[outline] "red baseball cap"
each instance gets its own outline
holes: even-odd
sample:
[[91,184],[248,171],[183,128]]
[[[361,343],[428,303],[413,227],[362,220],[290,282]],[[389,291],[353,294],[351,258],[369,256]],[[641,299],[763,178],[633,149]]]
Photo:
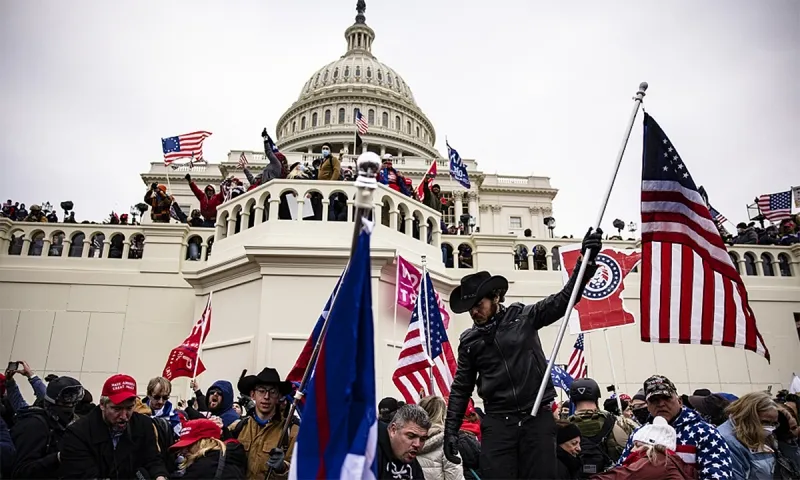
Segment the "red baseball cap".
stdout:
[[102,390],[102,396],[109,398],[112,403],[119,404],[129,399],[137,396],[137,388],[136,381],[130,376],[123,374],[118,374],[112,376],[106,380]]
[[179,441],[172,445],[169,449],[180,449],[191,445],[198,441],[207,438],[213,438],[220,439],[222,432],[221,428],[214,421],[207,419],[198,419],[185,422],[180,432],[180,437]]

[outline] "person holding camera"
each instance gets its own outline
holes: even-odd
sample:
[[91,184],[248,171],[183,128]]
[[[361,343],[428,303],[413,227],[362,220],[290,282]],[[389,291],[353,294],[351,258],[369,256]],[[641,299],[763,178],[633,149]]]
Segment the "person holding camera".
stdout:
[[150,206],[151,212],[151,220],[156,223],[169,223],[170,219],[170,210],[173,200],[171,196],[167,194],[165,185],[153,182],[144,197],[144,202]]

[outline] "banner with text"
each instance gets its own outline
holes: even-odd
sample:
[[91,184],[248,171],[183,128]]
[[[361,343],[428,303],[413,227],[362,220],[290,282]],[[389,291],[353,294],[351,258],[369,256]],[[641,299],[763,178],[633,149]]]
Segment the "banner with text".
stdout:
[[[401,256],[397,256],[398,268],[396,286],[396,300],[398,305],[410,311],[413,311],[417,294],[422,277],[422,272],[414,265],[406,260]],[[448,329],[450,317],[438,291],[436,297],[437,304],[441,313],[444,326]]]

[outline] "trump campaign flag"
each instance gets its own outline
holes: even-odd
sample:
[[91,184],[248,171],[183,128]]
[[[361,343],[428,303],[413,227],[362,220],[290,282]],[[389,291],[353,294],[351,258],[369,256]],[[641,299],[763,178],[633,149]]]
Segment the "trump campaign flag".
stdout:
[[294,449],[289,479],[375,479],[377,475],[376,454],[377,442],[377,414],[374,330],[371,300],[370,233],[362,231],[331,308],[327,326],[313,375],[308,384],[303,415]]
[[471,186],[466,166],[457,151],[450,146],[446,141],[447,150],[448,150],[450,176],[460,183],[465,188],[469,190]]
[[208,336],[211,327],[212,299],[211,292],[208,297],[206,305],[201,316],[195,323],[189,336],[177,347],[171,351],[167,362],[162,374],[163,377],[171,381],[176,378],[183,377],[193,378],[205,371],[205,367],[200,358],[199,351],[202,344]]
[[[632,324],[635,322],[633,314],[625,308],[621,295],[624,289],[624,279],[641,260],[641,252],[632,250],[620,250],[610,247],[605,247],[598,255],[596,261],[598,268],[594,276],[589,282],[584,290],[581,300],[576,304],[574,312],[570,319],[570,333],[575,334],[596,330]],[[575,244],[559,248],[564,284],[568,281],[574,270],[577,260],[580,255],[581,244]]]
[[[401,256],[397,256],[396,301],[398,305],[410,311],[414,310],[418,291],[419,291],[422,274],[414,265],[406,260]],[[434,291],[436,302],[440,311],[444,327],[448,328],[450,320],[450,316],[439,294]]]

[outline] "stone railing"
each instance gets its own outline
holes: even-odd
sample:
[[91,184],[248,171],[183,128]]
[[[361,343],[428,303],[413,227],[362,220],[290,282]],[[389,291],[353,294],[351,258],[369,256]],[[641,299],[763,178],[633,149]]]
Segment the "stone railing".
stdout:
[[[353,222],[355,187],[352,182],[275,179],[265,184],[223,204],[218,209],[215,237],[219,243],[238,234],[266,222]],[[441,240],[441,214],[411,198],[380,184],[374,195],[375,202],[374,219],[376,224],[432,245],[438,245]]]

